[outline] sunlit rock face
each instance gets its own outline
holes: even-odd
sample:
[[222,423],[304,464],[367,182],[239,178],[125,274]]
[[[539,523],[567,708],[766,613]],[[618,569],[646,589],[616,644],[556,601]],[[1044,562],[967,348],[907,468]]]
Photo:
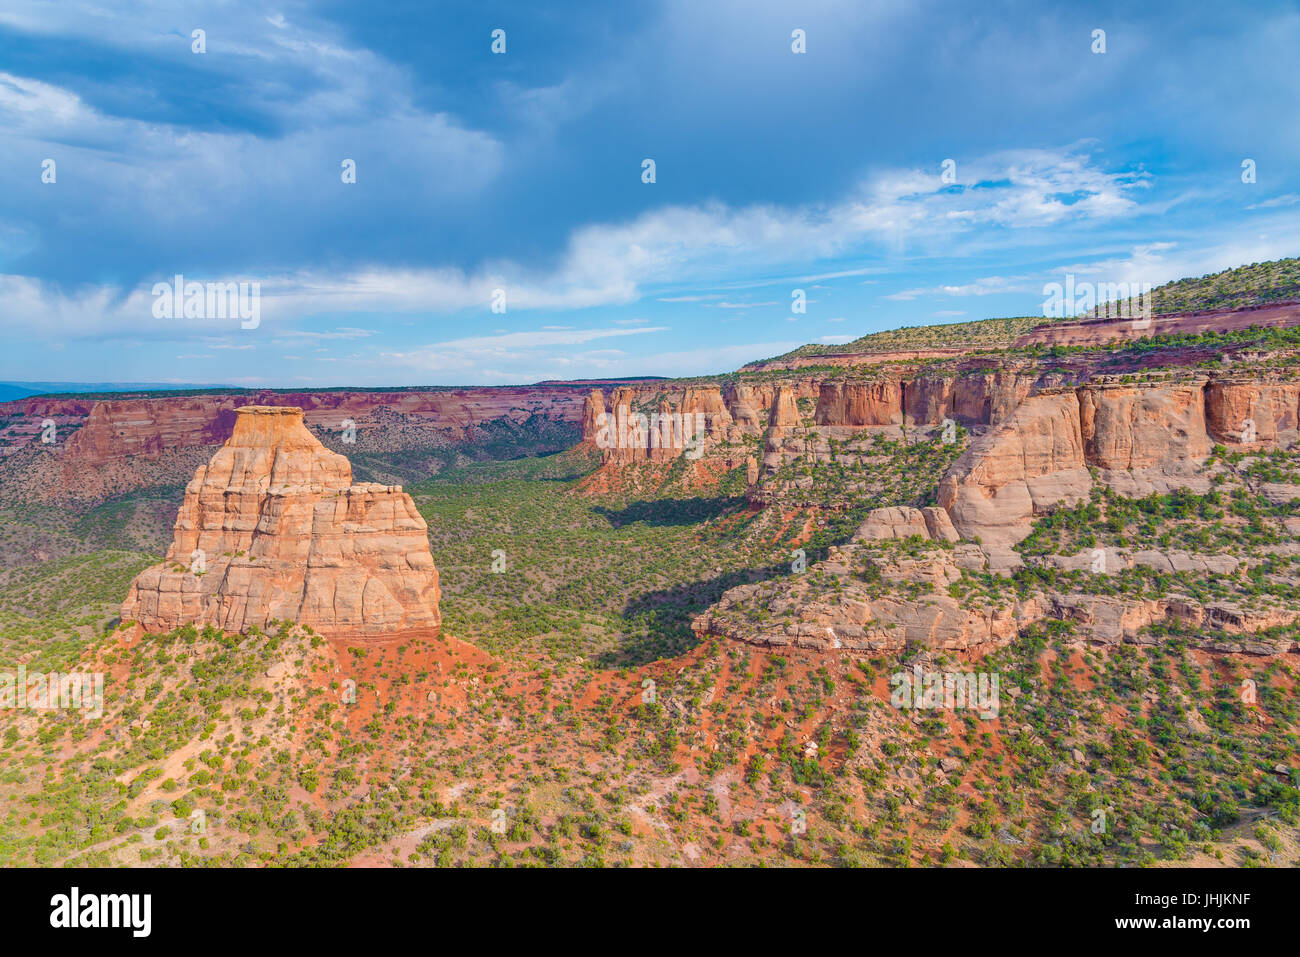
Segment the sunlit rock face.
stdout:
[[289,621],[308,626],[326,637],[369,640],[438,632],[440,624],[438,575],[428,545],[426,523],[402,487],[352,483],[349,460],[325,448],[305,427],[300,407],[246,406],[238,409],[231,437],[189,483],[174,528],[174,540],[163,563],[146,570],[134,580],[122,608],[122,621],[135,621],[148,631],[166,631],[185,623],[214,626],[233,633],[268,627],[272,621]]

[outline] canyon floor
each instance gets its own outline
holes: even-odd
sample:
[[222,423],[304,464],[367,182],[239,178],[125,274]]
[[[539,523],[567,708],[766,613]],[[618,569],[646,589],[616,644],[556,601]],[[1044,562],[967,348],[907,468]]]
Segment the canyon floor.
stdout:
[[[31,641],[30,669],[92,667],[110,676],[105,717],[90,731],[75,714],[21,718],[5,727],[5,864],[679,864],[947,865],[1172,863],[1289,865],[1297,861],[1295,790],[1274,767],[1295,765],[1297,656],[1212,655],[1171,640],[1154,647],[1089,647],[1062,625],[1035,630],[990,655],[886,656],[784,654],[716,639],[696,642],[688,623],[736,582],[763,577],[796,545],[817,547],[807,523],[773,521],[721,484],[704,496],[634,499],[584,495],[579,487],[592,463],[576,453],[486,465],[413,487],[444,576],[443,638],[356,646],[294,633],[235,637],[189,629],[163,636],[102,632],[131,573],[160,553],[166,534],[148,497],[123,510],[132,539],[48,566],[48,577],[8,582],[8,606],[55,593],[80,640]],[[900,711],[890,706],[889,672],[916,662],[1000,673],[1005,703],[997,721],[951,711]],[[492,550],[506,544],[507,571],[491,572]],[[356,704],[339,700],[342,679],[356,681]],[[90,520],[58,537],[101,534]],[[1259,691],[1250,705],[1238,693],[1248,678]],[[1112,816],[1105,832],[1094,833],[1097,811]],[[207,815],[203,832],[192,831],[195,809]],[[833,541],[836,522],[816,532]]]

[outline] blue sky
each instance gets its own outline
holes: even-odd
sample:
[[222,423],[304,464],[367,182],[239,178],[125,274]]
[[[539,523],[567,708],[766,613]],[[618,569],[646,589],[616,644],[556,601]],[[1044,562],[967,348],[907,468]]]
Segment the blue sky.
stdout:
[[[1295,4],[1123,3],[730,2],[600,3],[164,3],[5,2],[0,29],[0,380],[164,381],[276,386],[490,384],[561,378],[719,373],[807,342],[836,342],[895,326],[1041,313],[1043,285],[1072,272],[1082,280],[1157,282],[1300,253],[1300,11]],[[234,319],[156,317],[153,287],[179,273],[192,282],[260,282],[260,325],[246,330]],[[492,54],[492,30],[505,30],[506,53]],[[343,160],[356,161],[356,183],[341,182]],[[793,30],[806,32],[806,54],[791,51]],[[656,183],[641,182],[645,158],[655,160]],[[205,30],[206,53],[193,53],[193,30]],[[505,289],[505,313],[490,309],[495,289]],[[1255,161],[1256,182],[1242,182],[1243,160]],[[791,311],[793,290],[804,290],[806,312]],[[1096,29],[1105,30],[1105,53],[1092,52]]]

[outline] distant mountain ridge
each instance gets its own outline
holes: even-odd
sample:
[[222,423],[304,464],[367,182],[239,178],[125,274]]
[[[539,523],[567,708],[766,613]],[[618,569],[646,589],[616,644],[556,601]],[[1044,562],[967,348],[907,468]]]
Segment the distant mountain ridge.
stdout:
[[38,395],[53,394],[115,393],[122,392],[155,391],[185,389],[228,389],[233,387],[217,384],[179,385],[175,383],[167,383],[36,381],[0,380],[0,401],[9,401]]

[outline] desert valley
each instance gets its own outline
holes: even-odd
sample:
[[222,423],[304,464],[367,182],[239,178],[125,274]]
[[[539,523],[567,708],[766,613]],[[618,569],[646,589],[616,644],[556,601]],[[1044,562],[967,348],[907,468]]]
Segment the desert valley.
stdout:
[[1280,260],[1156,288],[1154,320],[1009,318],[907,328],[763,359],[708,379],[622,378],[501,387],[139,392],[37,395],[0,404],[0,646],[28,674],[102,674],[101,712],[11,707],[0,713],[0,863],[8,865],[392,865],[1291,866],[1300,858],[1300,260]]

